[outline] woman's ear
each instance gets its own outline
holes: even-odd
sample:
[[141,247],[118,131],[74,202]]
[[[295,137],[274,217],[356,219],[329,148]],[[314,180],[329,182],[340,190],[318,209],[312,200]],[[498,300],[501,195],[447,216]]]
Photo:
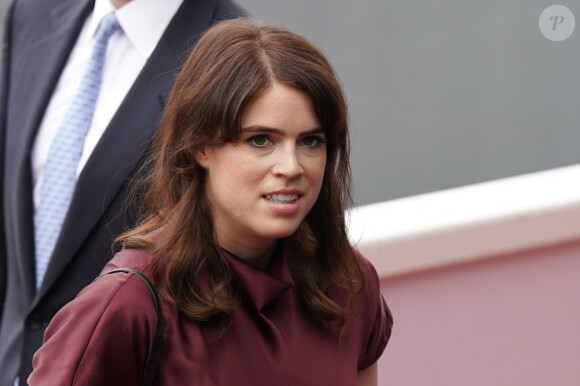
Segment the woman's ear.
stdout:
[[202,168],[207,169],[209,164],[208,159],[208,153],[207,149],[204,149],[199,151],[195,153],[195,158],[197,162]]

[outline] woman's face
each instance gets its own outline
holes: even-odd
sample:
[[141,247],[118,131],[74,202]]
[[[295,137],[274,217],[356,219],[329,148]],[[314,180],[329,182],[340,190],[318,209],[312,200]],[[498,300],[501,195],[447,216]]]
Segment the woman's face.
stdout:
[[320,192],[326,164],[326,137],[314,110],[310,97],[302,92],[280,83],[275,83],[255,98],[247,107],[242,117],[240,140],[218,147],[208,147],[203,154],[198,155],[198,162],[207,170],[206,193],[213,211],[216,234],[220,246],[258,266],[265,267],[275,246],[277,239],[291,235],[312,208]]

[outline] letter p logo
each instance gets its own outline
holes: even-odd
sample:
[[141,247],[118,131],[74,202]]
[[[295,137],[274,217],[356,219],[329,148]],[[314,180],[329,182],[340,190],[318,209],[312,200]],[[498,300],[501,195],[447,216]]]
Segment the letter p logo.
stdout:
[[539,27],[542,34],[549,40],[557,42],[565,40],[571,36],[575,28],[575,18],[572,12],[567,7],[559,5],[553,5],[546,8],[541,14],[539,20]]
[[552,30],[554,31],[556,30],[558,25],[563,23],[565,19],[564,16],[552,16],[551,15],[550,20],[553,21]]

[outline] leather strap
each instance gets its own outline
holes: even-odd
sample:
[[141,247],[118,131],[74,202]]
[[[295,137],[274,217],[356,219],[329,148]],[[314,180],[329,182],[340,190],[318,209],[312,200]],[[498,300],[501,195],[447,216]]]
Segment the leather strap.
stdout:
[[148,278],[140,271],[130,268],[117,268],[109,271],[98,277],[108,274],[122,272],[126,273],[131,272],[135,274],[143,280],[149,288],[153,298],[157,316],[157,324],[156,328],[149,362],[147,366],[145,378],[143,384],[145,386],[152,386],[158,365],[163,339],[164,322],[161,304],[158,294],[155,288]]

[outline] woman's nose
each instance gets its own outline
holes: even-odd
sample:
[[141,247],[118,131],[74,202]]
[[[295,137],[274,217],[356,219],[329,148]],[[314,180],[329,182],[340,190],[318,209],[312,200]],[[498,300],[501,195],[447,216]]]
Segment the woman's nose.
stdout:
[[287,178],[294,178],[300,176],[304,171],[302,166],[300,162],[299,156],[295,147],[292,147],[292,149],[287,148],[281,149],[276,156],[277,158],[272,170],[275,175],[283,176]]

